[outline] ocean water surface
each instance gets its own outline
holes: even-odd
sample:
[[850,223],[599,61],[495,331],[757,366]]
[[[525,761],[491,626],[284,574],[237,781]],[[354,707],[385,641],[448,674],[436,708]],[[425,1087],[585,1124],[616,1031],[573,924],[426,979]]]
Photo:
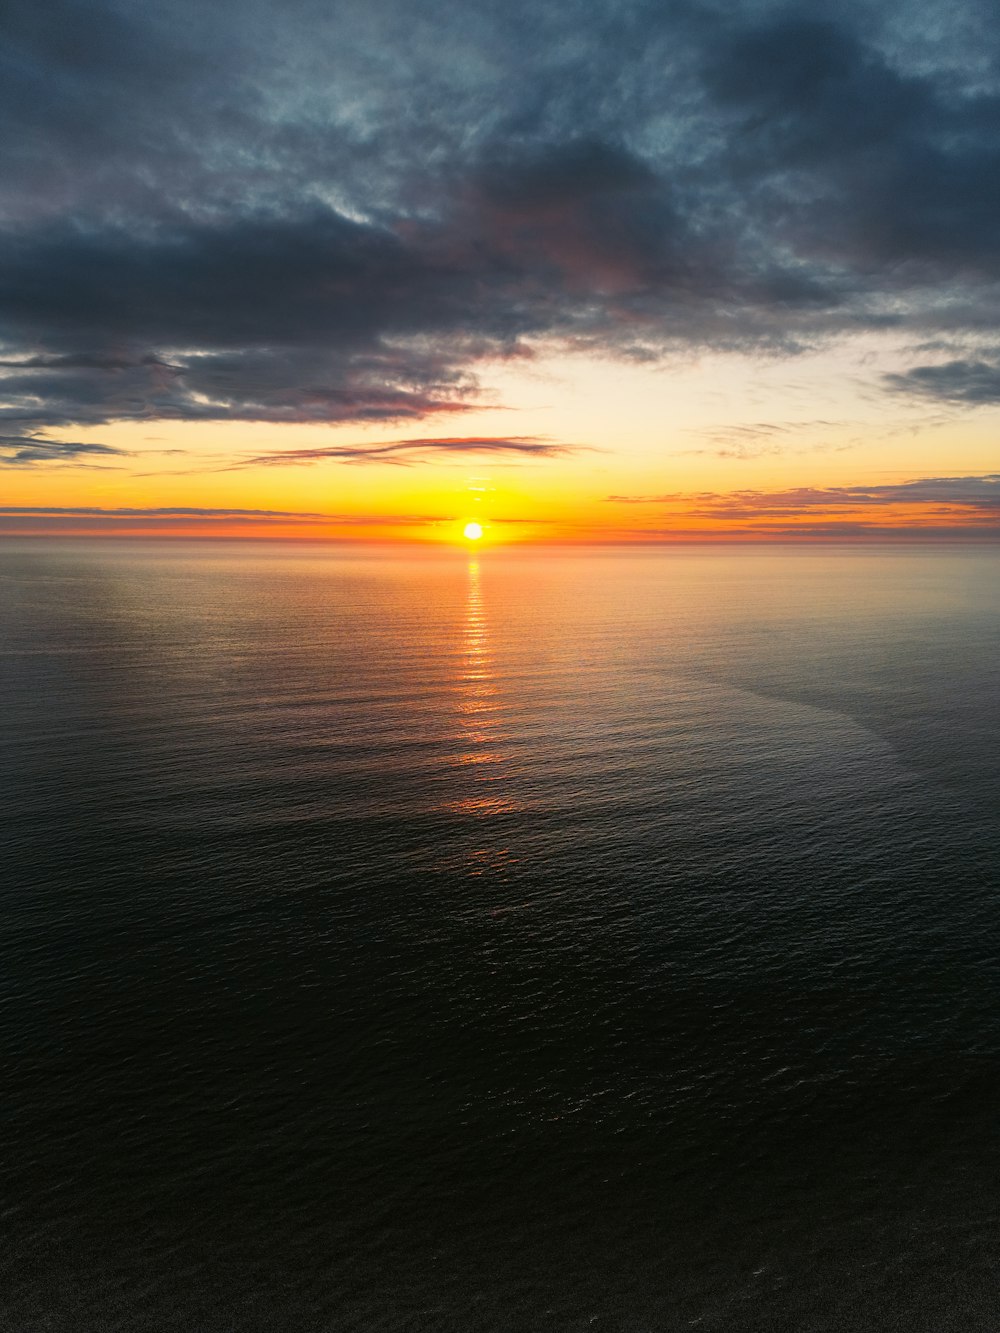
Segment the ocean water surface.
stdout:
[[900,548],[434,553],[288,545],[7,541],[0,548],[0,713],[3,723],[0,961],[1,1328],[15,1330],[385,1331],[589,1330],[968,1331],[1000,1326],[1000,549]]

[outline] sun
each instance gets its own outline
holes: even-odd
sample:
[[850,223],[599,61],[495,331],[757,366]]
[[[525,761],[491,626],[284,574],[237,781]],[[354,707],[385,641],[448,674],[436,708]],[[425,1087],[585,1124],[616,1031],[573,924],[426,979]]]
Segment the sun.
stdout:
[[477,541],[481,539],[483,535],[483,526],[477,522],[470,522],[465,525],[463,532],[464,537],[470,541]]

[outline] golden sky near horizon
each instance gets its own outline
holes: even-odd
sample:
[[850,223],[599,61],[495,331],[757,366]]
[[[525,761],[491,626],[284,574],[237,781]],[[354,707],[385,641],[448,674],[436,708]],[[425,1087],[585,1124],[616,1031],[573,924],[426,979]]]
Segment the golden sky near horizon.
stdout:
[[[3,507],[71,511],[56,523],[21,515],[14,531],[178,532],[446,542],[458,540],[467,520],[482,522],[485,543],[649,541],[711,536],[816,534],[817,526],[854,522],[902,530],[966,528],[979,514],[950,497],[886,494],[858,502],[857,488],[895,488],[922,479],[990,474],[996,455],[996,409],[939,408],[904,402],[872,387],[876,374],[888,373],[900,360],[893,346],[871,338],[828,347],[790,359],[721,354],[667,358],[655,364],[569,353],[488,365],[481,372],[482,392],[465,409],[405,424],[349,425],[126,420],[58,433],[111,446],[121,454],[71,466],[37,465],[3,472]],[[413,439],[486,441],[450,455],[420,448],[366,459],[363,452]],[[72,510],[208,510],[147,519],[140,514],[74,522]],[[494,453],[490,440],[539,441],[551,454]],[[299,461],[295,453],[358,448],[361,458],[321,457]],[[733,511],[733,498],[749,492],[759,513]],[[795,504],[796,493],[850,491]],[[773,514],[774,496],[784,496],[781,515]]]

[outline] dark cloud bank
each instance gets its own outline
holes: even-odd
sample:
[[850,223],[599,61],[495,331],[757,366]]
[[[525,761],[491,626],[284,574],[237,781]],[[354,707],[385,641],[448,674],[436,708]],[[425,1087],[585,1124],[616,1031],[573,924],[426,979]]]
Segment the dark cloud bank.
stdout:
[[945,13],[940,4],[652,4],[645,0],[558,0],[548,5],[448,0],[344,3],[173,0],[161,6],[9,0],[0,23],[0,422],[7,461],[92,461],[100,446],[46,444],[41,433],[116,420],[402,423],[462,411],[474,401],[481,364],[555,343],[644,358],[691,345],[790,353],[829,336],[885,327],[938,343],[943,354],[888,381],[893,392],[966,404],[1000,402],[1000,25],[992,8],[967,0]]

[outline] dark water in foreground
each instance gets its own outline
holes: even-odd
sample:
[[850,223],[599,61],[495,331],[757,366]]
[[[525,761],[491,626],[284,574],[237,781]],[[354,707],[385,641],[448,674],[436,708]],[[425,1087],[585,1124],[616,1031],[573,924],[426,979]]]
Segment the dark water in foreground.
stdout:
[[282,548],[24,544],[0,546],[1,885],[0,892],[0,1139],[3,1151],[0,1328],[16,1330],[449,1330],[789,1330],[986,1330],[1000,1325],[1000,743],[1000,551],[779,551],[409,558]]

